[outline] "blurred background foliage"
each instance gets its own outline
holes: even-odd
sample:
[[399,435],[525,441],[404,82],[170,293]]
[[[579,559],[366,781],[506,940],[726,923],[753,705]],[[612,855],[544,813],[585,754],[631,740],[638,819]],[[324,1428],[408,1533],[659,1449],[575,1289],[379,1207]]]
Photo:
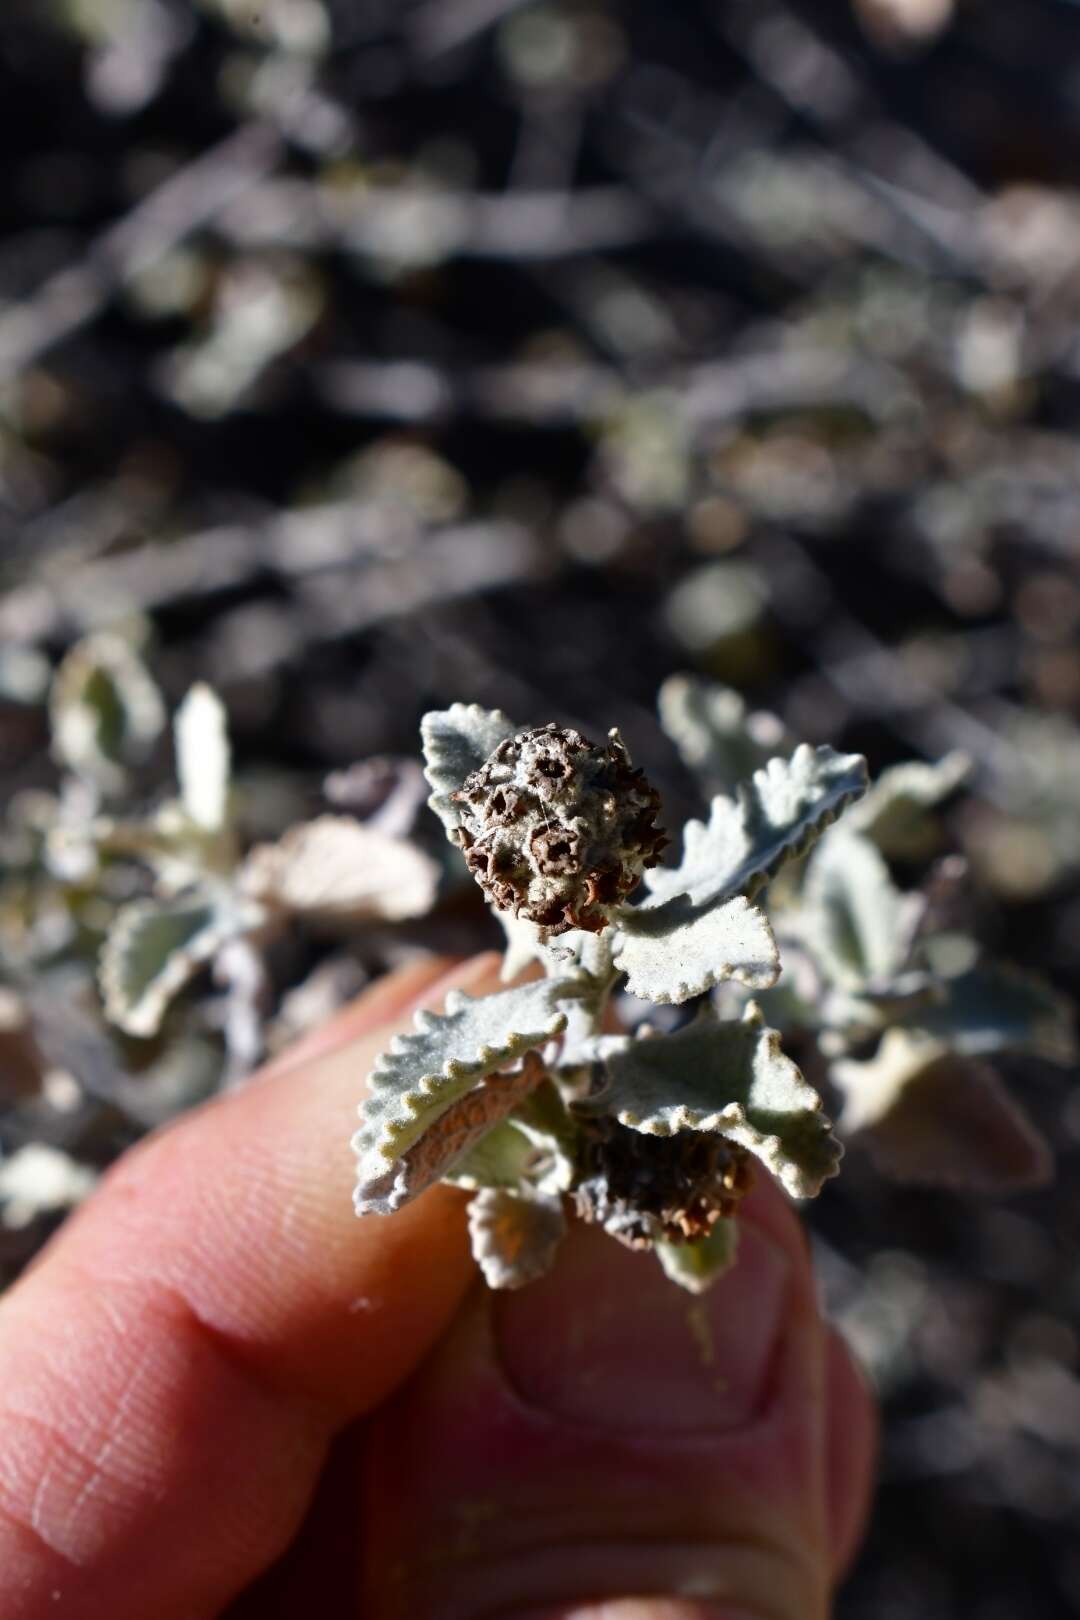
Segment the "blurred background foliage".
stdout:
[[[865,751],[874,766],[962,749],[974,763],[969,789],[945,815],[942,844],[968,861],[962,920],[997,954],[1075,990],[1080,964],[1080,440],[1080,10],[1068,0],[622,0],[6,0],[0,14],[0,761],[6,817],[0,861],[0,1148],[46,1153],[23,1187],[6,1182],[0,1265],[12,1276],[71,1200],[127,1142],[329,1011],[373,973],[414,950],[490,943],[489,918],[452,883],[432,916],[403,918],[361,893],[337,930],[280,928],[269,948],[272,984],[255,983],[243,953],[149,1037],[104,1031],[92,963],[117,907],[145,893],[146,831],[174,775],[165,720],[196,679],[211,682],[228,712],[235,780],[227,837],[242,851],[333,804],[411,844],[420,887],[439,843],[416,822],[415,735],[420,712],[459,697],[601,732],[615,722],[672,804],[694,808],[692,785],[655,720],[657,684],[680,668],[728,682],[799,738]],[[1071,1076],[1017,1057],[1006,1075],[1058,1154],[1055,1185],[999,1204],[888,1187],[855,1157],[811,1215],[825,1290],[887,1402],[882,1487],[871,1540],[838,1608],[842,1620],[1039,1620],[1080,1609],[1080,1114]],[[103,633],[153,678],[121,692],[65,654]],[[87,853],[85,829],[120,807],[142,827],[142,861]],[[305,892],[289,912],[326,922],[326,895]]]

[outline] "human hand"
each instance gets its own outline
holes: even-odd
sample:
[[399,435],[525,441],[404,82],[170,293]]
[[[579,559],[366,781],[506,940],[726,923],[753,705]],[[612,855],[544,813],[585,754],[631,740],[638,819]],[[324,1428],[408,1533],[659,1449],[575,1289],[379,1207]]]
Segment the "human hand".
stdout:
[[764,1172],[743,1206],[738,1264],[701,1300],[686,1300],[647,1255],[632,1254],[588,1228],[574,1231],[550,1276],[513,1295],[492,1295],[475,1282],[458,1192],[440,1185],[391,1218],[354,1219],[347,1143],[362,1077],[392,1030],[456,985],[478,994],[493,988],[498,959],[486,957],[449,973],[444,962],[395,973],[246,1088],[197,1111],[129,1153],[0,1304],[0,1614],[7,1620],[290,1620],[311,1613],[335,1620],[820,1620],[858,1538],[867,1503],[875,1429],[871,1402],[840,1341],[820,1322],[800,1223]]

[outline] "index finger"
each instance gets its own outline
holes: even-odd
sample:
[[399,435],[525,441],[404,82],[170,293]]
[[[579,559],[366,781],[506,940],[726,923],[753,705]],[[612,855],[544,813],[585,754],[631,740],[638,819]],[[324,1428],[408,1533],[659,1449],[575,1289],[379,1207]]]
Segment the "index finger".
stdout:
[[[293,1066],[201,1110],[129,1154],[0,1306],[0,1611],[6,1616],[157,1617],[210,1615],[283,1549],[296,1531],[335,1429],[376,1405],[417,1363],[450,1319],[471,1276],[467,1242],[454,1193],[442,1186],[393,1217],[358,1223],[351,1209],[348,1143],[365,1074],[390,1033],[385,1026],[303,1066]],[[479,992],[494,982],[497,958],[485,957],[438,983],[423,1000],[437,1002],[453,982]]]

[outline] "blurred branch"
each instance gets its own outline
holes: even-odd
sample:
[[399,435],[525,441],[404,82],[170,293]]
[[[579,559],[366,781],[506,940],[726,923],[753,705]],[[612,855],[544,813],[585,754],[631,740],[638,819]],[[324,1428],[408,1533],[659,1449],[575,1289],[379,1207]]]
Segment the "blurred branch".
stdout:
[[102,312],[115,291],[160,259],[186,237],[215,217],[231,201],[274,167],[282,150],[278,136],[264,123],[245,126],[169,178],[121,220],[92,241],[82,262],[52,274],[30,299],[0,314],[0,385],[9,381]]
[[428,529],[402,512],[374,503],[346,501],[276,515],[262,524],[216,528],[164,543],[152,543],[114,556],[93,558],[54,571],[45,579],[0,597],[0,637],[14,642],[80,633],[130,612],[149,613],[171,602],[196,601],[263,579],[291,583],[302,591],[310,640],[333,638],[437,598],[453,597],[534,574],[537,566],[537,548],[526,530],[516,524],[493,522]]
[[[322,399],[344,413],[398,421],[423,422],[458,413],[556,427],[595,419],[614,408],[627,387],[619,370],[601,365],[527,362],[449,371],[424,362],[341,361],[325,364],[316,375]],[[885,363],[831,349],[766,352],[660,371],[650,377],[650,386],[675,392],[690,424],[698,429],[760,412],[844,406],[864,411],[874,419],[883,418],[908,401],[908,391],[900,374]]]

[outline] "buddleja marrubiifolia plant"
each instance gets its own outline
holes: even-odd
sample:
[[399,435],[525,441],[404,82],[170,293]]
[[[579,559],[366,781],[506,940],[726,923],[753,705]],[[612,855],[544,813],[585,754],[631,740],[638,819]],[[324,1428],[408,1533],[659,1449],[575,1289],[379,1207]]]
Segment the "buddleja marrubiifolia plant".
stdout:
[[[841,1151],[818,1094],[782,1046],[780,1030],[842,1102],[839,1133],[869,1147],[882,1170],[906,1181],[976,1190],[1017,1190],[1046,1178],[1047,1146],[985,1060],[1006,1047],[1067,1064],[1076,1055],[1068,1004],[1033,976],[982,960],[975,940],[941,925],[941,897],[963,877],[955,861],[940,862],[922,888],[901,893],[888,863],[926,858],[936,846],[935,808],[966,776],[965,758],[894,766],[870,788],[863,758],[790,743],[775,716],[749,713],[736,693],[694,678],[673,677],[660,692],[661,722],[711,798],[707,818],[684,827],[677,862],[661,866],[660,803],[614,730],[602,746],[554,724],[521,731],[503,714],[461,704],[426,717],[422,729],[432,806],[507,931],[506,980],[537,960],[545,976],[479,999],[452,993],[442,1016],[424,1012],[376,1063],[356,1138],[358,1214],[393,1212],[439,1179],[467,1188],[473,1253],[492,1287],[519,1287],[550,1267],[570,1211],[633,1248],[652,1249],[673,1281],[698,1292],[723,1272],[734,1254],[736,1215],[758,1159],[795,1199],[811,1198],[837,1169]],[[610,1034],[609,1004],[622,993],[659,1006],[692,1004],[683,1026],[664,1034],[644,1022],[631,1033]]]
[[[475,1256],[492,1287],[518,1287],[546,1270],[565,1231],[567,1207],[633,1248],[652,1248],[672,1280],[699,1291],[727,1266],[734,1252],[734,1218],[757,1156],[795,1198],[812,1197],[837,1167],[841,1151],[821,1104],[752,999],[736,1017],[719,1017],[705,997],[725,980],[759,992],[774,986],[781,968],[774,933],[754,898],[867,788],[864,759],[803,746],[759,771],[731,797],[716,795],[708,822],[687,825],[679,864],[660,868],[659,801],[614,730],[601,746],[556,725],[522,730],[501,713],[457,705],[424,719],[423,737],[433,808],[509,929],[511,972],[536,956],[545,977],[479,999],[452,993],[445,1014],[418,1013],[415,1032],[397,1038],[375,1066],[354,1145],[359,1158],[357,1213],[392,1213],[439,1178],[471,1190],[469,1224]],[[700,1002],[696,1017],[675,1033],[605,1034],[607,1005],[618,988],[658,1005]]]

